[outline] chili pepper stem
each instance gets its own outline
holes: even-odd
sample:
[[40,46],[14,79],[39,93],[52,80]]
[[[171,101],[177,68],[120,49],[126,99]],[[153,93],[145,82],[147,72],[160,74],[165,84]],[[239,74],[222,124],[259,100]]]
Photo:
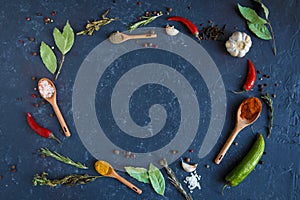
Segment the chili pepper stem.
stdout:
[[221,192],[224,197],[224,191],[228,186],[229,188],[229,184],[227,183],[222,187],[222,191]]
[[53,139],[59,143],[60,146],[62,144],[60,140],[53,134],[51,133],[49,137],[49,138]]
[[237,94],[241,94],[248,91],[245,90],[237,91],[235,91],[231,90],[232,93]]

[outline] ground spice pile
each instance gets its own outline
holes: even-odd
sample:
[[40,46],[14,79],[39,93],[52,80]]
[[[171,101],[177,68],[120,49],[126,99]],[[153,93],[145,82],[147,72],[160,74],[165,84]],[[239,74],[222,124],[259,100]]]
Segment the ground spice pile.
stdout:
[[242,104],[241,113],[241,118],[251,121],[255,119],[260,112],[262,108],[262,106],[261,102],[258,98],[254,97],[246,99]]

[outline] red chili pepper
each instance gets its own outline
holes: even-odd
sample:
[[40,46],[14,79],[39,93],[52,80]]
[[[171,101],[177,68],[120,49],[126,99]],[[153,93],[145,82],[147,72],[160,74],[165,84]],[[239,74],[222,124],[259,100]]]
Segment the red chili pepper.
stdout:
[[170,21],[177,21],[183,23],[190,31],[195,37],[196,35],[196,38],[200,39],[199,36],[199,32],[197,26],[189,20],[185,18],[178,16],[174,16],[176,17],[171,17],[167,19]]
[[61,144],[60,140],[56,137],[54,135],[49,129],[42,127],[38,124],[36,123],[31,114],[27,112],[26,114],[27,116],[27,120],[28,124],[31,128],[33,130],[39,135],[45,138],[48,138],[56,140],[59,144]]
[[243,90],[239,92],[233,92],[238,94],[240,94],[238,93],[246,92],[252,89],[255,83],[256,79],[256,71],[254,65],[250,59],[248,59],[248,73],[247,78],[243,86]]

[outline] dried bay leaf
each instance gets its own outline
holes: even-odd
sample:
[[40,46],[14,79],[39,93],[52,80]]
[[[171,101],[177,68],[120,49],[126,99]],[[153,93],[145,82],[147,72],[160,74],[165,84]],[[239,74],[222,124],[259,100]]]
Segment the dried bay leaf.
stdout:
[[42,40],[40,47],[40,55],[43,62],[47,69],[53,74],[54,74],[57,68],[57,59],[54,53],[50,47],[45,43]]
[[258,15],[255,10],[252,9],[247,7],[244,7],[239,4],[238,3],[238,8],[243,17],[250,22],[256,24],[266,24],[267,22],[266,20],[258,16]]
[[150,181],[150,182],[152,186],[156,193],[157,193],[163,196],[164,195],[165,187],[165,180],[162,174],[158,168],[156,167],[151,163],[150,164],[148,172]]
[[265,40],[271,40],[272,38],[272,37],[267,27],[265,26],[267,25],[261,24],[257,24],[248,22],[248,26],[251,31],[258,37]]
[[132,177],[141,182],[146,183],[150,183],[147,169],[143,168],[135,167],[124,167],[127,173]]

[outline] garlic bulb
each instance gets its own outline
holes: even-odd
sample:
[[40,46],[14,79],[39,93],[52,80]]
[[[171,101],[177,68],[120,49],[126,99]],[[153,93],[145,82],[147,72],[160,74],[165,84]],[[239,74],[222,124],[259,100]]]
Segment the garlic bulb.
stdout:
[[225,44],[226,47],[228,52],[233,56],[236,57],[244,57],[249,50],[252,45],[252,42],[250,36],[245,33],[241,32],[234,32],[230,38],[229,36],[229,39]]
[[181,164],[183,169],[187,172],[192,172],[196,170],[198,164],[191,164],[193,165],[185,163],[182,159]]
[[171,36],[174,36],[178,34],[180,32],[178,30],[173,27],[175,26],[171,26],[167,25],[166,28],[166,33]]

